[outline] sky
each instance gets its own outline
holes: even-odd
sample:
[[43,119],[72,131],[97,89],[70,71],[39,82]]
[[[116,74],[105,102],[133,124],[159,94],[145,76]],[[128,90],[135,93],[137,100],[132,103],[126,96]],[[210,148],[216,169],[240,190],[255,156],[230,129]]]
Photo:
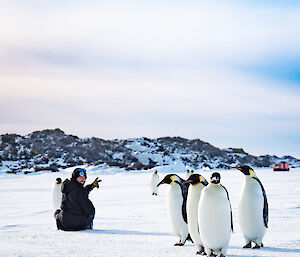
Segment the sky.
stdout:
[[253,155],[274,154],[280,156],[289,154],[300,159],[300,4],[295,1],[219,1],[128,1],[30,0],[26,1],[2,0],[0,6],[0,134],[11,133],[25,135],[37,130],[60,128],[66,133],[83,137],[96,137],[107,139],[142,137],[156,138],[166,136],[178,136],[191,139],[198,138],[220,148],[238,147]]

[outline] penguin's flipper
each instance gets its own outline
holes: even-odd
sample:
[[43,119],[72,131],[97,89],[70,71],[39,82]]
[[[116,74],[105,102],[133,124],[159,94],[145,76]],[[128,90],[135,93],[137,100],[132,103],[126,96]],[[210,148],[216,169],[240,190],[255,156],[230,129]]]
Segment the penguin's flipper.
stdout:
[[187,223],[187,213],[186,208],[187,198],[188,192],[188,188],[190,184],[185,184],[184,182],[180,184],[182,192],[183,202],[182,209],[182,213],[184,221]]
[[226,192],[228,201],[229,201],[230,208],[231,220],[231,228],[232,232],[234,232],[233,227],[233,222],[232,209],[229,197],[229,194],[226,188],[222,185],[221,185],[224,189]]
[[175,181],[175,183],[176,183],[180,186],[182,194],[183,199],[182,210],[182,215],[185,222],[187,223],[187,216],[186,205],[187,201],[188,187],[189,184],[185,184],[183,179],[181,179],[181,182]]
[[182,210],[182,215],[185,222],[187,223],[187,216],[186,203],[187,203],[186,199],[183,199]]
[[268,228],[268,203],[265,191],[263,186],[261,182],[258,178],[254,177],[252,178],[254,179],[260,184],[262,191],[262,192],[264,199],[263,215],[265,227]]

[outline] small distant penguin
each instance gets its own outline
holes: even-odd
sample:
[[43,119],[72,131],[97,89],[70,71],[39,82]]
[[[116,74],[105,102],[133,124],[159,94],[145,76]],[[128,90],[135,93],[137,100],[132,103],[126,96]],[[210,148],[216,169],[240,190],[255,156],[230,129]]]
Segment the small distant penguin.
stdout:
[[186,183],[184,185],[185,180],[184,180],[175,174],[167,174],[164,178],[158,185],[164,184],[168,184],[170,185],[168,193],[168,211],[170,222],[172,226],[174,232],[179,238],[179,242],[174,245],[176,246],[183,246],[188,238],[190,237],[189,235],[187,221],[186,207],[187,193],[188,188]]
[[187,205],[187,216],[188,226],[189,232],[194,243],[197,249],[197,253],[195,254],[201,254],[201,255],[205,253],[204,246],[202,242],[201,237],[199,232],[198,217],[198,207],[202,189],[206,186],[208,185],[208,183],[204,177],[199,174],[193,174],[187,179],[186,183],[190,183],[189,190],[188,188]]
[[158,186],[157,186],[159,182],[159,176],[157,172],[157,170],[155,170],[152,175],[151,178],[150,184],[151,188],[152,195],[157,195],[158,191]]
[[201,238],[208,256],[217,256],[224,257],[226,253],[229,243],[231,235],[231,230],[233,231],[232,213],[231,206],[228,193],[225,187],[220,184],[220,173],[214,172],[211,176],[209,184],[202,190],[199,203],[198,212],[198,217],[199,227]]
[[55,210],[60,209],[62,198],[61,185],[62,187],[62,179],[57,177],[53,185],[52,190],[52,200],[53,206]]
[[244,165],[246,166],[234,167],[241,171],[245,175],[244,184],[243,184],[239,202],[238,212],[239,220],[240,227],[246,242],[245,246],[242,248],[251,248],[252,241],[255,245],[253,249],[259,248],[263,246],[262,240],[268,227],[268,203],[266,194],[263,186],[261,182],[256,175],[254,171],[251,167]]
[[195,172],[192,170],[187,169],[185,174],[185,178],[188,179],[190,176],[191,175]]

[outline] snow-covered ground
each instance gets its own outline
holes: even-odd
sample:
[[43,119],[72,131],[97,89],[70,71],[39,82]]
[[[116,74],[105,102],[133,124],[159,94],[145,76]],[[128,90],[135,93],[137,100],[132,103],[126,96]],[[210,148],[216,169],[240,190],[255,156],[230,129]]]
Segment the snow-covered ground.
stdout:
[[[168,185],[163,185],[159,188],[158,196],[151,196],[149,183],[152,172],[125,172],[116,168],[110,170],[94,169],[88,171],[87,183],[92,182],[97,175],[103,180],[100,188],[91,192],[90,197],[96,208],[96,216],[94,222],[94,230],[71,232],[57,231],[54,220],[50,191],[55,178],[59,176],[63,178],[71,177],[72,168],[59,173],[47,173],[24,175],[0,174],[1,185],[0,190],[1,199],[0,204],[0,256],[124,256],[128,257],[135,256],[168,256],[173,257],[180,256],[195,256],[196,249],[189,241],[184,247],[176,247],[172,245],[178,240],[172,233],[167,214],[166,203],[166,197]],[[287,172],[274,172],[270,169],[260,169],[255,171],[264,185],[269,203],[269,228],[264,239],[264,248],[255,250],[251,249],[242,249],[244,241],[238,225],[237,212],[238,199],[244,175],[236,170],[229,170],[220,171],[222,184],[228,189],[233,211],[235,232],[231,238],[227,256],[255,256],[259,257],[268,256],[272,257],[281,256],[300,256],[300,167]],[[158,169],[161,178],[168,173],[173,173],[174,169],[169,172],[165,169]],[[202,173],[208,180],[212,171],[203,171]],[[185,174],[177,173],[184,179]]]

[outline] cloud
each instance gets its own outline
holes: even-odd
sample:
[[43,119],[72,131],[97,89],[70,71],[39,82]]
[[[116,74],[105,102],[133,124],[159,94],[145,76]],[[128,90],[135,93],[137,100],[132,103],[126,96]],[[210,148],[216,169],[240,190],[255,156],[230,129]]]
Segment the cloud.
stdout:
[[103,52],[126,58],[136,57],[145,61],[161,61],[165,58],[173,58],[179,61],[183,59],[190,64],[193,57],[209,59],[213,63],[224,59],[235,60],[257,60],[276,53],[281,54],[299,55],[300,36],[298,35],[300,20],[300,8],[290,8],[282,10],[282,7],[270,7],[260,8],[235,4],[231,2],[227,4],[196,2],[189,4],[178,3],[170,4],[148,3],[132,4],[116,2],[108,3],[90,3],[82,5],[76,4],[61,8],[52,9],[30,8],[7,5],[3,7],[8,10],[1,18],[2,22],[11,25],[0,29],[6,36],[3,41],[10,45],[12,41],[16,46],[32,49],[44,47],[47,51],[69,52],[78,57],[83,53],[89,58],[96,56],[102,57]]
[[[22,131],[30,132],[36,128],[60,127],[68,132],[82,136],[97,136],[105,138],[120,138],[142,136],[154,137],[176,135],[192,138],[202,138],[221,147],[236,146],[246,146],[254,152],[279,152],[282,145],[286,149],[300,143],[296,135],[300,130],[299,51],[300,5],[284,5],[277,3],[271,6],[252,1],[241,4],[231,1],[221,4],[215,1],[205,2],[194,1],[185,3],[163,1],[155,2],[88,1],[83,4],[79,1],[30,1],[23,5],[13,1],[7,1],[0,4],[0,22],[7,25],[0,27],[0,108],[7,111],[0,114],[1,130],[5,132]],[[283,142],[274,147],[271,138],[272,133]]]

